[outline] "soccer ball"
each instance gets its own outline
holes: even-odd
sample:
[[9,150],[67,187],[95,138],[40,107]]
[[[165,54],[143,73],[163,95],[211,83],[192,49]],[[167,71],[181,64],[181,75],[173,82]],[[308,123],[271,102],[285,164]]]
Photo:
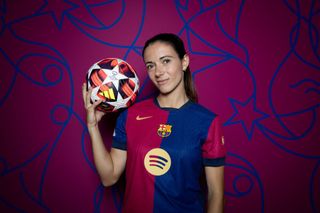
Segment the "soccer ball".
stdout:
[[93,64],[89,69],[87,73],[87,84],[88,88],[92,88],[91,101],[94,102],[102,98],[102,102],[97,107],[98,110],[105,112],[114,112],[128,107],[132,105],[136,99],[138,93],[139,85],[139,80],[134,70],[128,63],[123,60],[116,58],[106,58]]

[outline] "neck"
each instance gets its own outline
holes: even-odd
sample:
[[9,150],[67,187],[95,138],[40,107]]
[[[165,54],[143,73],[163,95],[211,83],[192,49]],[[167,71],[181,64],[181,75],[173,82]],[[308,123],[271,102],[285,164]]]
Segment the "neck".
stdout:
[[162,107],[177,108],[177,109],[184,105],[189,99],[188,98],[184,92],[183,94],[179,95],[166,95],[160,94],[157,98],[159,105]]

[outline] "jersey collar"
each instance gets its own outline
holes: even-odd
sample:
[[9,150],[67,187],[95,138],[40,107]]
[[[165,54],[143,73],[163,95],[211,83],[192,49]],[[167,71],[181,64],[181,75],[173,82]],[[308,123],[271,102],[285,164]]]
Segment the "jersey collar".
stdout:
[[189,100],[183,105],[179,108],[167,107],[162,107],[160,106],[158,101],[156,97],[153,100],[154,103],[159,109],[172,112],[176,111],[180,111],[185,108],[187,108],[191,103],[192,105],[192,101],[190,100]]

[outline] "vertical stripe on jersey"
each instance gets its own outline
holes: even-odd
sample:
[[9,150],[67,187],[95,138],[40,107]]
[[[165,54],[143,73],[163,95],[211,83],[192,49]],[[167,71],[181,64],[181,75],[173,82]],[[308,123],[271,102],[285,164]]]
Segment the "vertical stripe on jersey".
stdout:
[[[202,170],[202,154],[200,149],[202,141],[199,139],[204,136],[195,133],[199,132],[199,128],[207,129],[210,125],[210,118],[201,123],[197,123],[200,119],[194,119],[194,113],[186,108],[185,109],[175,110],[171,110],[166,124],[172,125],[172,131],[171,135],[163,139],[160,147],[168,152],[171,158],[171,169],[164,175],[155,177],[155,187],[165,188],[165,190],[157,190],[165,192],[162,194],[156,194],[154,202],[154,213],[160,213],[164,212],[169,213],[176,213],[180,212],[187,213],[203,213],[204,199],[199,199],[199,197],[203,197],[203,195],[198,181]],[[199,178],[193,178],[199,173]],[[194,127],[198,128],[195,130]],[[188,177],[193,177],[189,179]]]
[[[126,187],[127,192],[126,195],[132,195],[129,197],[125,197],[124,202],[125,200],[123,212],[138,213],[153,213],[154,205],[154,197],[153,197],[155,190],[154,186],[155,176],[147,172],[144,166],[144,157],[152,148],[159,148],[162,140],[162,138],[158,136],[157,132],[160,123],[166,123],[168,115],[168,112],[159,110],[157,111],[149,111],[147,107],[146,109],[140,110],[142,109],[129,111],[126,127],[128,136],[129,135],[127,143],[127,157],[126,174],[127,178]],[[153,116],[147,119],[137,120],[137,116],[144,117]],[[135,145],[131,143],[130,140],[135,141]],[[144,141],[146,137],[150,141]],[[127,180],[135,180],[134,182]]]

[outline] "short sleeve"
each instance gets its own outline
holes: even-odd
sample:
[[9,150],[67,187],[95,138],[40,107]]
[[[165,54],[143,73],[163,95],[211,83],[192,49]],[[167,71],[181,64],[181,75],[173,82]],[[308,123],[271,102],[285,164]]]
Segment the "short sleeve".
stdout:
[[117,119],[115,128],[113,134],[113,136],[112,147],[115,148],[123,150],[127,150],[127,141],[126,128],[127,110],[126,110],[122,112],[121,112]]
[[204,166],[222,166],[226,163],[225,162],[226,151],[224,143],[224,136],[222,130],[222,126],[220,120],[218,116],[216,116],[211,123],[211,124],[208,130],[207,137],[202,146],[202,154],[203,162]]

